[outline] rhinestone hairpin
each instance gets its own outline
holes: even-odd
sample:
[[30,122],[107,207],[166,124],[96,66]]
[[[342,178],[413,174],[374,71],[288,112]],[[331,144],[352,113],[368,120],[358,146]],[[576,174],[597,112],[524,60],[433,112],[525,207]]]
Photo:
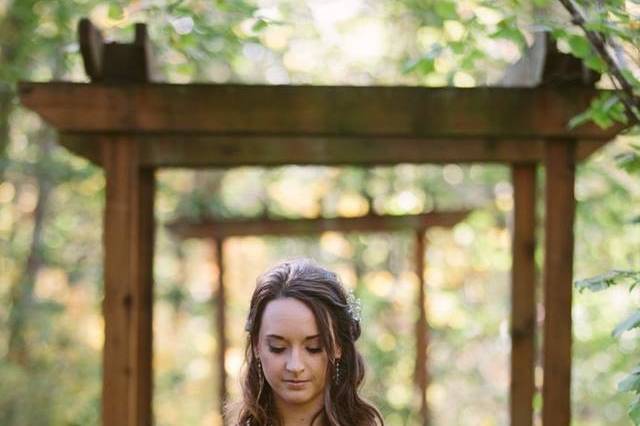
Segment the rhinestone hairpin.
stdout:
[[360,322],[361,318],[362,305],[360,299],[356,297],[350,288],[347,293],[347,308],[348,312],[352,319],[356,322]]

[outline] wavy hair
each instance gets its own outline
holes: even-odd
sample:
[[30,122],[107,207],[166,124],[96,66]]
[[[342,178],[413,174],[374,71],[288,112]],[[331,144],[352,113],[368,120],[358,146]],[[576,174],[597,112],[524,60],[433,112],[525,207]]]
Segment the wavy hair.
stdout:
[[[307,259],[296,259],[278,264],[259,277],[251,301],[246,327],[248,333],[245,354],[246,367],[242,381],[242,399],[237,408],[237,426],[277,426],[282,424],[275,408],[273,392],[266,380],[260,380],[259,366],[254,349],[257,344],[263,313],[269,301],[281,298],[294,298],[305,304],[312,312],[316,320],[322,344],[328,356],[327,373],[327,384],[324,390],[324,408],[313,418],[323,415],[327,426],[364,426],[385,425],[380,412],[371,404],[359,396],[358,391],[364,379],[365,371],[363,359],[354,345],[361,333],[360,323],[352,317],[346,292],[337,275],[319,266]],[[340,381],[336,384],[332,379],[336,373],[335,344],[341,348],[340,369]]]

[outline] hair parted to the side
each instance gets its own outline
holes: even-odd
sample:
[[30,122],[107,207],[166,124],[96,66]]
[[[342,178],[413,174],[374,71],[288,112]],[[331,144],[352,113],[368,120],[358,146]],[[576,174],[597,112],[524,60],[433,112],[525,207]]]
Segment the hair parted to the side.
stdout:
[[[364,379],[365,372],[363,359],[354,345],[361,333],[359,321],[353,317],[348,301],[348,296],[337,275],[307,259],[295,259],[278,264],[259,277],[251,301],[246,327],[248,333],[245,354],[246,367],[242,381],[242,400],[236,408],[237,426],[278,426],[280,422],[273,399],[273,393],[267,382],[260,380],[259,365],[253,348],[257,345],[263,312],[270,301],[281,298],[294,298],[304,303],[312,312],[316,320],[322,344],[328,356],[327,379],[324,395],[324,408],[318,415],[324,414],[325,423],[330,426],[364,426],[385,425],[382,416],[376,408],[358,395],[358,390]],[[340,368],[341,381],[337,384],[329,378],[334,377],[336,361],[334,356],[336,343],[341,349]]]

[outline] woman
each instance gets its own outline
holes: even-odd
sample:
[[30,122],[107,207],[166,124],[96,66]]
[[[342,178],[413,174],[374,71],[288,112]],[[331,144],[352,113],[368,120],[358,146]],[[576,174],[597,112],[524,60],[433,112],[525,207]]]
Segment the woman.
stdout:
[[360,334],[360,306],[345,290],[335,274],[307,260],[294,260],[279,264],[260,277],[252,297],[246,328],[248,332],[246,353],[247,371],[242,383],[243,399],[239,411],[237,424],[241,426],[365,426],[384,425],[379,411],[358,395],[358,388],[364,379],[364,362],[354,345]]

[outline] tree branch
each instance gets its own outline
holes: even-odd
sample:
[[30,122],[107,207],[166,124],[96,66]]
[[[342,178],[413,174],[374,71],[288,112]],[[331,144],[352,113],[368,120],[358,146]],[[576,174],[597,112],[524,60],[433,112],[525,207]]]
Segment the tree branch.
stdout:
[[627,116],[634,124],[640,124],[640,99],[635,95],[633,86],[624,75],[622,70],[615,58],[607,48],[607,41],[604,35],[598,32],[590,30],[586,28],[587,20],[582,12],[573,0],[559,0],[571,16],[573,23],[582,29],[586,37],[596,52],[604,62],[606,64],[608,72],[616,82],[615,86],[620,95],[620,99],[624,105]]

